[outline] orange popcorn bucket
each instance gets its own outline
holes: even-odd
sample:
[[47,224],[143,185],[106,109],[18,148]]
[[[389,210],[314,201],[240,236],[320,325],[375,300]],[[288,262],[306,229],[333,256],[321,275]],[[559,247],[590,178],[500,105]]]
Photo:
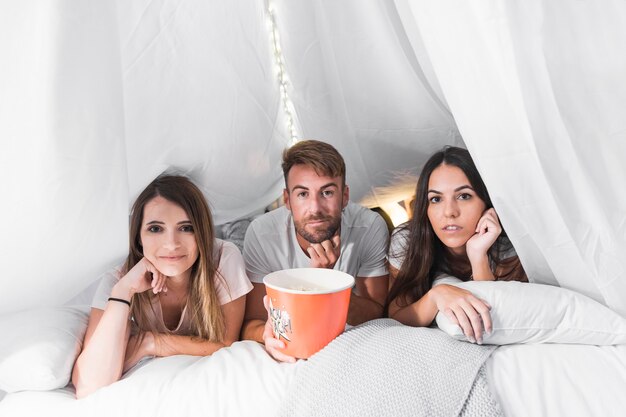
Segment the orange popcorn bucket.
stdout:
[[298,358],[308,358],[326,345],[344,331],[346,323],[351,290],[355,282],[353,277],[343,272],[328,269],[314,268],[300,268],[277,271],[269,274],[263,279],[269,300],[270,318],[275,337],[283,341],[287,347],[282,350],[285,354]]

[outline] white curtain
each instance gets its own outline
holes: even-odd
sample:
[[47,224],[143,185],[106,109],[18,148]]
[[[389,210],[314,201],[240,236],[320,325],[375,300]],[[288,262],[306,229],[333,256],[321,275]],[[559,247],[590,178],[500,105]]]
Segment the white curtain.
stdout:
[[458,130],[443,98],[424,49],[419,47],[419,39],[409,42],[416,34],[411,25],[408,32],[395,6],[389,1],[278,0],[274,2],[287,73],[291,81],[290,93],[304,137],[324,140],[336,146],[345,158],[348,172],[347,179],[352,199],[368,206],[379,206],[409,198],[414,192],[417,173],[429,155],[446,144],[463,145]]
[[156,176],[166,170],[189,174],[205,191],[218,223],[232,220],[263,208],[279,195],[281,188],[280,153],[288,141],[281,115],[262,2],[150,1],[43,1],[3,2],[0,13],[0,49],[4,61],[0,68],[0,167],[2,204],[0,253],[3,261],[0,313],[46,304],[60,304],[93,282],[107,268],[120,262],[127,251],[128,212],[134,198]]
[[483,176],[504,224],[534,281],[559,284],[591,296],[626,315],[626,122],[626,56],[623,51],[626,44],[626,3],[618,0],[597,1],[549,1],[531,0],[516,2],[501,0],[470,2],[460,1],[409,1],[409,5],[448,103],[461,133]]
[[[281,194],[280,152],[291,142],[283,100],[291,100],[296,132],[303,137],[325,140],[335,145],[345,156],[352,199],[373,206],[406,199],[413,191],[416,174],[429,154],[447,144],[463,145],[457,124],[489,187],[507,229],[534,280],[572,287],[624,312],[626,288],[625,265],[626,198],[620,191],[625,178],[624,109],[626,57],[624,53],[624,2],[479,2],[270,0],[135,0],[103,1],[31,0],[17,2],[3,1],[0,6],[0,191],[0,258],[2,262],[0,313],[46,304],[60,304],[92,283],[104,269],[121,261],[127,250],[128,208],[140,190],[158,174],[168,169],[189,174],[206,193],[218,225],[259,212]],[[287,79],[285,97],[279,87],[267,9],[271,9]]]
[[21,310],[42,304],[59,303],[85,286],[126,247],[128,193],[121,72],[116,10],[113,2],[30,1],[18,2],[3,1],[0,11],[0,169],[0,237],[1,280],[0,291],[0,312]]
[[212,206],[216,223],[224,223],[256,213],[280,196],[283,181],[280,166],[281,152],[291,141],[278,80],[267,10],[271,7],[289,81],[286,85],[299,135],[327,141],[338,147],[346,159],[352,199],[372,206],[405,199],[413,192],[416,173],[428,154],[446,144],[463,144],[445,103],[423,48],[415,48],[416,29],[404,30],[402,17],[391,2],[276,1],[137,0],[99,1],[30,0],[17,2],[3,1],[0,7],[0,51],[4,60],[0,68],[0,153],[2,240],[0,251],[3,262],[0,313],[41,305],[62,303],[92,283],[102,271],[120,262],[127,251],[128,209],[139,192],[158,174],[167,170],[187,173],[200,185]]

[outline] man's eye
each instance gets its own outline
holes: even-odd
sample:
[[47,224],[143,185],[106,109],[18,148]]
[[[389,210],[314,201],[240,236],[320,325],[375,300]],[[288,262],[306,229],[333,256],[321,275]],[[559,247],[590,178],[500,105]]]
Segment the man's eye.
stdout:
[[460,193],[457,198],[460,200],[468,200],[472,198],[472,195],[468,193]]
[[306,198],[308,195],[308,193],[303,191],[303,192],[298,193],[297,196],[297,197],[302,198]]
[[429,198],[429,202],[432,203],[437,203],[441,201],[441,197],[437,196],[432,196],[434,197]]
[[322,191],[322,196],[325,197],[332,197],[334,194],[334,192],[330,190],[326,190]]
[[193,233],[194,231],[193,226],[191,225],[185,225],[181,226],[180,230],[183,232]]
[[152,233],[157,233],[161,231],[162,230],[160,226],[152,225],[153,226],[149,226],[148,231]]

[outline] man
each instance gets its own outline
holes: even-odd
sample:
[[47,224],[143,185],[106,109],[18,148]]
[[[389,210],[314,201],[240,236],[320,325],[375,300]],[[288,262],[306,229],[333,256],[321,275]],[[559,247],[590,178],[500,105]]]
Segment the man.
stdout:
[[279,351],[286,346],[273,336],[264,303],[265,289],[262,277],[277,270],[306,267],[338,269],[355,277],[356,282],[352,292],[348,314],[348,323],[353,326],[382,316],[383,307],[388,288],[388,273],[385,260],[388,236],[388,230],[385,222],[378,214],[349,201],[349,189],[345,182],[345,162],[334,146],[318,141],[309,140],[299,142],[283,152],[283,161],[282,165],[286,187],[283,192],[285,205],[254,220],[249,227],[245,236],[243,253],[248,276],[254,287],[247,297],[245,318],[241,338],[264,343],[267,351],[277,360],[292,362],[296,360]]

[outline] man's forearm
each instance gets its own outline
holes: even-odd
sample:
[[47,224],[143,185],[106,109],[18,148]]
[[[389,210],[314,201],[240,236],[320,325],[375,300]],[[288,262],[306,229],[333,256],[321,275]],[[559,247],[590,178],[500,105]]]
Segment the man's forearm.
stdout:
[[365,322],[382,317],[383,311],[383,306],[368,298],[362,297],[352,293],[351,295],[347,323],[354,326]]
[[251,340],[256,341],[260,343],[264,343],[263,334],[266,322],[262,320],[254,319],[248,319],[250,320],[245,320],[242,326],[241,337],[242,340]]

